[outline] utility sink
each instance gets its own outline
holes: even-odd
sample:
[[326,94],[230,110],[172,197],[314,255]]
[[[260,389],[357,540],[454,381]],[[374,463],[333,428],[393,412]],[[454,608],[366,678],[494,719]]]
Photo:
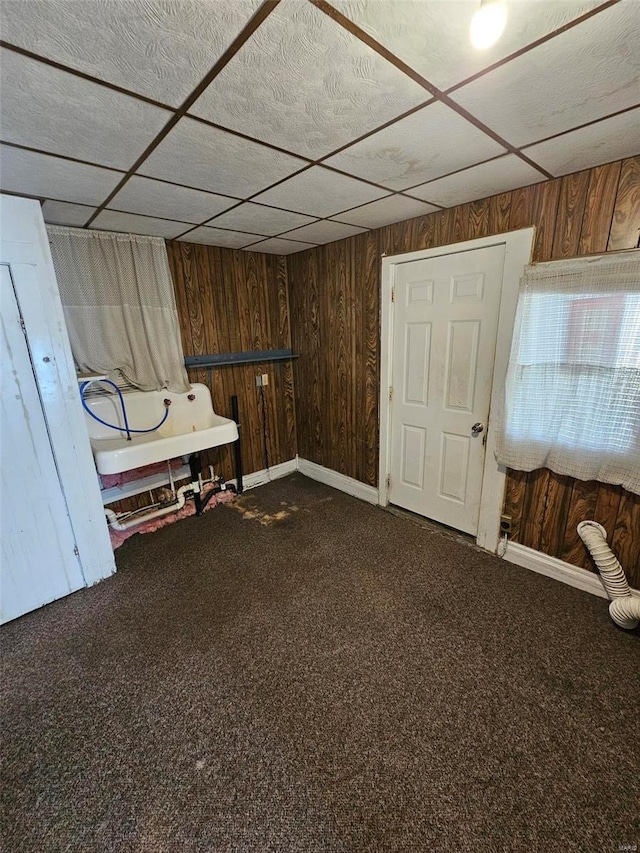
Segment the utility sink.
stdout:
[[120,427],[115,430],[101,424],[85,412],[85,417],[97,470],[101,474],[115,474],[236,441],[239,435],[236,422],[214,413],[210,392],[206,385],[197,382],[189,392],[179,394],[166,391],[128,391],[123,393],[129,426],[132,430],[152,428],[161,420],[165,412],[165,400],[170,401],[168,417],[159,429],[145,434],[132,434],[131,440],[127,440],[119,397],[114,393],[90,395],[91,390],[100,388],[99,384],[91,385],[85,399],[90,410],[102,420]]

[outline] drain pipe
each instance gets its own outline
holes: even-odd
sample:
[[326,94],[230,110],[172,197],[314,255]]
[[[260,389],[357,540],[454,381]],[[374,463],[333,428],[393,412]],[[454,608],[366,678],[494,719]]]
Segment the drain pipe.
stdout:
[[178,489],[176,493],[176,501],[165,507],[160,508],[142,516],[138,516],[126,521],[121,522],[114,511],[105,507],[104,512],[108,520],[110,527],[118,531],[125,531],[144,522],[178,511],[184,507],[186,500],[185,496],[187,492],[192,491],[192,484],[188,484]]
[[606,530],[597,522],[590,520],[581,522],[577,527],[578,534],[588,549],[599,571],[601,579],[607,593],[612,600],[609,606],[609,611],[612,619],[619,627],[631,630],[637,626],[640,620],[640,596],[633,594],[622,568],[606,541]]

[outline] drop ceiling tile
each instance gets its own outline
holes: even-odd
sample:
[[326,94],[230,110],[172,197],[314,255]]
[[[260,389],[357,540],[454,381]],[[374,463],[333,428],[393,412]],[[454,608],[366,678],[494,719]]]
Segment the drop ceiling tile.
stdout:
[[95,207],[56,201],[46,200],[42,207],[42,211],[45,222],[49,224],[53,224],[78,227],[84,226],[96,209]]
[[85,0],[81,2],[54,2],[47,0],[2,0],[0,7],[4,40],[75,69],[173,106],[180,105],[228,47],[261,4],[261,0],[234,0],[228,3],[216,3],[214,10],[209,0],[165,0],[161,3],[144,0]]
[[273,254],[286,255],[312,248],[316,245],[296,241],[277,238],[271,238],[259,243],[245,247],[245,251],[249,251]]
[[381,184],[395,190],[401,190],[504,153],[506,149],[444,104],[434,103],[337,154],[327,159],[326,163],[349,173]]
[[616,116],[535,145],[526,149],[524,153],[555,175],[563,175],[634,155],[640,151],[640,108]]
[[91,224],[91,228],[113,231],[161,237],[168,239],[172,239],[182,233],[190,227],[190,223],[176,222],[106,209],[104,209]]
[[3,145],[0,151],[0,188],[9,191],[42,197],[57,199],[97,206],[102,203],[123,177],[123,173],[78,163],[47,155]]
[[342,210],[385,196],[385,191],[357,180],[320,167],[312,167],[256,197],[256,201],[297,211],[316,217],[327,217],[338,213]]
[[454,3],[440,0],[332,0],[332,5],[435,85],[441,89],[447,89],[578,17],[598,5],[601,0],[590,2],[572,2],[568,0],[521,0],[507,4],[508,14],[507,26],[502,36],[493,47],[482,51],[473,50],[469,41],[469,27],[471,19],[479,5],[479,0],[458,0]]
[[624,0],[573,28],[454,92],[451,97],[515,146],[523,146],[605,116],[638,103],[640,88],[640,66],[638,50],[640,39],[640,17],[636,0]]
[[544,176],[515,155],[507,155],[485,163],[475,166],[412,189],[411,194],[428,200],[445,208],[545,180]]
[[189,186],[240,198],[251,195],[304,167],[305,161],[273,150],[189,118],[182,118],[140,167],[139,172],[148,176],[161,178]]
[[130,178],[109,204],[109,208],[191,223],[199,223],[220,213],[238,203],[234,199],[185,187],[178,186],[135,175]]
[[87,161],[92,163],[126,170],[132,165],[170,118],[172,113],[26,57],[2,48],[0,55],[0,66],[2,70],[2,140]]
[[249,232],[256,232],[266,235],[275,235],[314,221],[313,218],[301,214],[249,202],[241,205],[216,218],[210,225],[218,227]]
[[323,244],[353,236],[363,232],[367,229],[339,222],[329,221],[318,221],[289,232],[284,236],[295,240],[299,239],[303,241],[307,240],[319,244]]
[[262,235],[258,235],[249,233],[244,233],[207,226],[201,226],[190,232],[180,239],[187,242],[238,249],[262,239]]
[[275,10],[205,91],[189,112],[312,159],[318,158],[430,98],[428,92],[311,4],[293,0],[283,0]]
[[438,208],[424,202],[397,195],[393,195],[340,214],[338,218],[342,221],[367,228],[377,228],[400,221],[409,219],[436,211]]

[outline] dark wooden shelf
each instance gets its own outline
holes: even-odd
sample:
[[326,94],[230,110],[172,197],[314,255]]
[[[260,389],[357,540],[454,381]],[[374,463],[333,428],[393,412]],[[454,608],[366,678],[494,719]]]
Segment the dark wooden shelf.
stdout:
[[298,358],[300,356],[293,353],[291,349],[282,349],[278,350],[265,350],[228,353],[218,353],[203,355],[188,356],[184,358],[185,366],[189,369],[207,369],[227,365],[282,361]]

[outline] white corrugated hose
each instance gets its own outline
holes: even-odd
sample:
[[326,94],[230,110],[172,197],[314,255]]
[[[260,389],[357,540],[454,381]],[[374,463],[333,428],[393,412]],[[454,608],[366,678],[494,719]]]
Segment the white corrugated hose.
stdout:
[[619,627],[631,630],[637,626],[640,620],[640,596],[633,594],[622,568],[606,541],[607,534],[605,529],[595,521],[589,520],[579,523],[576,530],[591,554],[598,568],[602,582],[608,595],[612,600],[609,606],[609,611],[613,620]]

